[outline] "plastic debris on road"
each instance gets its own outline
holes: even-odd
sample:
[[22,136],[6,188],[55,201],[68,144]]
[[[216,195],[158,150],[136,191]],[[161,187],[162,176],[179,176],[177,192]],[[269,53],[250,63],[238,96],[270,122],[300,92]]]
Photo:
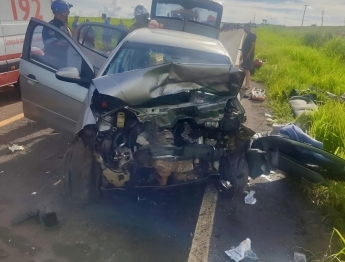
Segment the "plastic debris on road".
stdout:
[[294,262],[305,262],[307,261],[306,256],[306,255],[301,253],[295,252],[294,255]]
[[22,146],[20,146],[15,144],[13,145],[8,147],[8,149],[12,151],[13,152],[18,151],[22,151],[26,149]]
[[225,252],[230,258],[236,262],[238,262],[244,259],[245,258],[249,258],[253,260],[258,260],[258,258],[255,253],[251,250],[251,241],[248,237],[247,239],[243,241],[235,248],[233,248]]
[[272,118],[274,117],[270,114],[266,113],[265,113],[265,117]]
[[38,193],[36,192],[32,192],[31,195],[36,195]]
[[265,94],[265,90],[261,89],[258,89],[254,88],[251,92],[250,98],[253,100],[264,101],[266,97]]
[[59,180],[53,184],[53,186],[57,186],[61,181],[61,179]]
[[254,205],[257,201],[255,197],[254,198],[255,191],[251,191],[249,192],[245,191],[245,192],[247,195],[244,200],[246,204],[249,204]]

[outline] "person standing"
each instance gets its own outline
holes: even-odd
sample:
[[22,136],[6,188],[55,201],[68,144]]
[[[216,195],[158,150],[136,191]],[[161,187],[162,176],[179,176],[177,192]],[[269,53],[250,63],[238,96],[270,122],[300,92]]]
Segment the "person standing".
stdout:
[[124,25],[122,20],[120,19],[118,27],[125,30],[126,28]]
[[149,13],[146,8],[146,7],[140,4],[141,5],[136,6],[134,10],[134,14],[135,22],[131,27],[129,31],[129,33],[130,33],[137,29],[148,27],[148,25],[150,21],[150,17]]
[[[105,52],[109,50],[109,30],[111,29],[107,28],[105,28],[103,29],[102,40],[103,44],[103,48]],[[110,18],[108,19],[106,14],[102,14],[102,18],[104,21],[104,25],[110,25]]]
[[242,51],[242,61],[240,67],[245,73],[245,84],[241,88],[246,90],[250,88],[250,82],[251,72],[253,68],[254,54],[255,50],[255,46],[257,37],[255,33],[252,32],[250,23],[246,23],[248,24],[244,24],[244,28],[245,36],[242,45],[241,49]]
[[66,40],[66,36],[71,38],[72,34],[70,29],[67,24],[68,22],[68,17],[70,13],[70,8],[74,6],[65,1],[57,0],[52,2],[51,8],[55,18],[48,23],[56,27],[65,33],[64,35],[60,34],[60,33],[50,29],[49,27],[44,26],[42,33],[42,38],[44,46],[44,52],[46,57],[50,57],[50,62],[53,67],[58,68],[67,67],[67,61],[69,45],[68,41]]
[[79,25],[79,16],[75,16],[74,19],[73,23],[72,24],[72,30],[74,31]]

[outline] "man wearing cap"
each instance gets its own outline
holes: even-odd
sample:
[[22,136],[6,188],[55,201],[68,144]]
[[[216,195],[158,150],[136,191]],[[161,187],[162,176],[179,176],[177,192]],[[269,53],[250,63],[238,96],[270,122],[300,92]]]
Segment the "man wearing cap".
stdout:
[[257,37],[255,33],[252,32],[250,23],[246,23],[248,24],[244,24],[244,30],[246,34],[244,38],[241,50],[242,50],[242,61],[240,66],[243,71],[245,72],[246,78],[245,83],[242,88],[246,90],[250,88],[250,83],[251,71],[253,68],[254,55],[256,40]]

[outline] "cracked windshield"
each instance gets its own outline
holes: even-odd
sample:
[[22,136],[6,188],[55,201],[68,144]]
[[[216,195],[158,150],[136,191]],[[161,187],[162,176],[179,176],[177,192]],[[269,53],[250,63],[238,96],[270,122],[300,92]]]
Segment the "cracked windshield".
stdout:
[[210,262],[227,261],[308,262],[345,262],[345,13],[344,0],[273,0],[3,0],[0,4],[0,262]]

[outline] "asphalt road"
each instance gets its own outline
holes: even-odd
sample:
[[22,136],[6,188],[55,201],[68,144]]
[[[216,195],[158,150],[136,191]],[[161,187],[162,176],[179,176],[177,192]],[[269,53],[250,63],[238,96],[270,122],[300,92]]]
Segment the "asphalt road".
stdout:
[[[205,237],[205,242],[208,248],[208,261],[230,261],[224,252],[247,238],[252,239],[252,248],[261,261],[284,262],[292,261],[294,247],[301,246],[316,253],[327,250],[329,231],[322,228],[320,214],[303,200],[296,185],[278,174],[268,178],[260,178],[251,182],[251,189],[256,191],[257,204],[253,205],[245,205],[243,201],[232,202],[220,197],[216,198],[214,213],[210,215],[210,219],[200,220],[203,214],[199,212],[205,201],[204,187],[175,195],[152,194],[148,195],[106,195],[102,201],[88,206],[76,206],[69,203],[62,202],[55,184],[59,181],[59,167],[70,139],[61,135],[46,127],[42,127],[24,118],[7,124],[7,120],[22,113],[21,103],[13,90],[0,92],[0,261],[13,262],[103,262],[190,261],[190,250],[192,246],[198,248],[195,235],[204,236],[197,231],[202,221],[209,221],[205,227],[210,228],[210,236]],[[56,228],[46,229],[34,219],[25,222],[16,226],[11,226],[11,220],[15,217],[37,207],[47,206],[57,212],[60,223]],[[261,104],[242,99],[242,102],[247,112],[248,119],[247,125],[257,131],[270,129],[264,115],[267,109]],[[221,40],[235,61],[243,31],[221,34]],[[13,153],[8,149],[8,145],[13,143],[23,145],[26,150]]]

